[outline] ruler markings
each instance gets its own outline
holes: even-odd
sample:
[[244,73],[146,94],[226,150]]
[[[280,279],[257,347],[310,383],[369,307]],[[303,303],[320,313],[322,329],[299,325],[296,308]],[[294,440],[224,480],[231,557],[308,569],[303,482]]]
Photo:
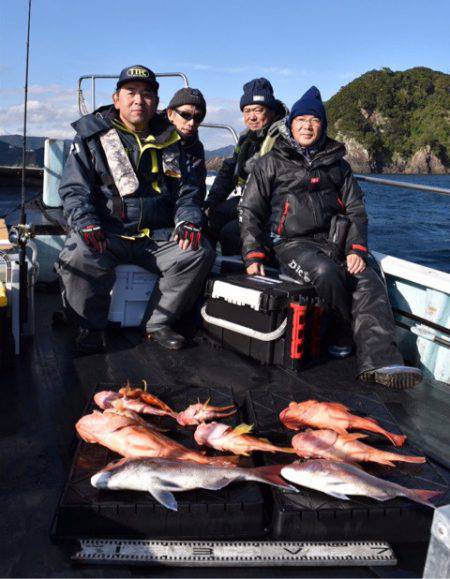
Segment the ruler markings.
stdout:
[[241,564],[252,566],[266,566],[275,564],[288,566],[299,565],[315,565],[319,566],[342,565],[396,565],[396,559],[391,547],[386,543],[381,541],[329,542],[264,541],[258,542],[182,541],[134,540],[91,540],[80,540],[81,550],[72,558],[79,562],[137,563],[160,564],[183,566],[195,564],[199,566],[235,566]]

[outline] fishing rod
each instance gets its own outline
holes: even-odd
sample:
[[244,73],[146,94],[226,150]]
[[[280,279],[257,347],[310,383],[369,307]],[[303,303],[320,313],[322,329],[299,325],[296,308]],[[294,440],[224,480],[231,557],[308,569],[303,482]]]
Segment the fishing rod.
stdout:
[[24,97],[23,138],[22,172],[21,187],[21,199],[19,224],[11,228],[9,237],[11,242],[19,247],[19,324],[20,342],[19,351],[21,351],[24,325],[28,320],[28,266],[26,256],[26,252],[27,244],[32,235],[32,230],[30,225],[26,223],[26,213],[25,209],[26,197],[26,167],[27,145],[27,112],[28,90],[29,64],[30,31],[31,15],[31,4],[32,0],[28,1],[28,17],[26,47],[26,61],[25,74]]

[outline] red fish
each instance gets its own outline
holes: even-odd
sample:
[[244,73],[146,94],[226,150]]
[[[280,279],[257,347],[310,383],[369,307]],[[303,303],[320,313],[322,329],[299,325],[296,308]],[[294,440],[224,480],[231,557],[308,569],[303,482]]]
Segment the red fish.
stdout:
[[176,417],[176,413],[171,410],[169,411],[151,405],[143,401],[142,397],[131,397],[112,391],[102,391],[95,394],[94,399],[95,403],[103,410],[114,408],[120,411],[126,409],[130,410],[139,414],[143,414],[160,416],[164,416],[168,415],[172,417]]
[[169,406],[156,396],[152,394],[147,391],[147,384],[145,380],[143,380],[144,386],[144,390],[137,388],[132,388],[128,385],[124,387],[119,390],[119,394],[123,397],[140,400],[142,402],[150,406],[155,408],[159,408],[164,414],[172,417],[176,419],[177,417],[177,413],[169,407]]
[[178,423],[183,426],[192,425],[199,425],[199,424],[215,418],[227,417],[232,415],[238,411],[233,405],[218,407],[209,405],[209,399],[204,403],[191,404],[189,407],[182,412],[178,413],[177,420]]
[[292,440],[292,445],[300,457],[305,458],[321,458],[346,462],[374,462],[389,466],[395,466],[394,461],[398,461],[412,463],[423,463],[427,461],[424,457],[408,456],[379,450],[358,441],[368,436],[358,433],[345,434],[341,435],[331,430],[308,430],[294,436]]
[[403,445],[407,436],[394,434],[382,428],[374,418],[364,418],[351,414],[348,407],[339,403],[325,402],[320,402],[316,400],[309,400],[301,403],[291,402],[288,407],[281,411],[280,416],[280,421],[288,428],[295,430],[300,430],[305,427],[310,427],[320,429],[327,429],[332,430],[340,434],[346,434],[348,429],[353,429],[364,430],[380,434],[388,438],[395,446],[399,447]]
[[129,411],[126,415],[118,414],[114,411],[107,410],[103,413],[96,411],[81,418],[76,425],[77,432],[84,441],[91,443],[98,443],[123,456],[130,458],[134,457],[171,458],[182,460],[188,460],[204,464],[209,463],[233,466],[236,461],[236,457],[208,457],[196,451],[191,450],[176,442],[154,429],[138,416]]
[[249,435],[252,429],[252,425],[242,424],[234,428],[225,424],[214,422],[206,424],[200,424],[197,428],[194,434],[194,438],[199,445],[207,445],[219,451],[230,452],[237,455],[249,456],[252,451],[280,452],[291,453],[296,453],[293,448],[278,447],[272,444],[266,439],[259,438]]

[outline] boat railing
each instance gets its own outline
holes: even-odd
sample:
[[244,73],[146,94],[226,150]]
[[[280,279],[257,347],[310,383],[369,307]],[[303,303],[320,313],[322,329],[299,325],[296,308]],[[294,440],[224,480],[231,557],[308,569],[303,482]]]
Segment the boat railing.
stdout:
[[436,193],[447,196],[450,196],[450,189],[446,188],[414,183],[410,183],[408,182],[369,176],[359,174],[355,174],[355,178],[360,181],[367,182],[379,185],[396,187],[431,192]]
[[[89,80],[91,81],[91,101],[92,111],[96,110],[96,81],[99,79],[117,79],[120,77],[116,74],[114,75],[92,74],[90,75],[83,75],[78,80],[78,107],[80,115],[84,115],[89,113],[84,96],[82,85],[84,81]],[[155,73],[157,77],[178,77],[182,79],[184,87],[189,87],[189,82],[187,76],[181,72],[169,72],[165,73]]]

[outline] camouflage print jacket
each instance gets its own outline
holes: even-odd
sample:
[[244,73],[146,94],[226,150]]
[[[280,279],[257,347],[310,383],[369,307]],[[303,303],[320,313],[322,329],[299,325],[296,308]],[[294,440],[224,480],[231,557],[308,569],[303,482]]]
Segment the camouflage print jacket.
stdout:
[[190,171],[176,131],[161,115],[155,115],[150,124],[150,133],[144,141],[119,122],[113,107],[103,107],[94,113],[84,116],[73,124],[76,134],[63,174],[59,192],[63,203],[64,214],[71,229],[77,231],[88,225],[101,225],[106,231],[122,235],[132,235],[145,228],[149,228],[153,232],[158,229],[171,228],[174,224],[185,221],[201,225],[202,187],[195,172]]

